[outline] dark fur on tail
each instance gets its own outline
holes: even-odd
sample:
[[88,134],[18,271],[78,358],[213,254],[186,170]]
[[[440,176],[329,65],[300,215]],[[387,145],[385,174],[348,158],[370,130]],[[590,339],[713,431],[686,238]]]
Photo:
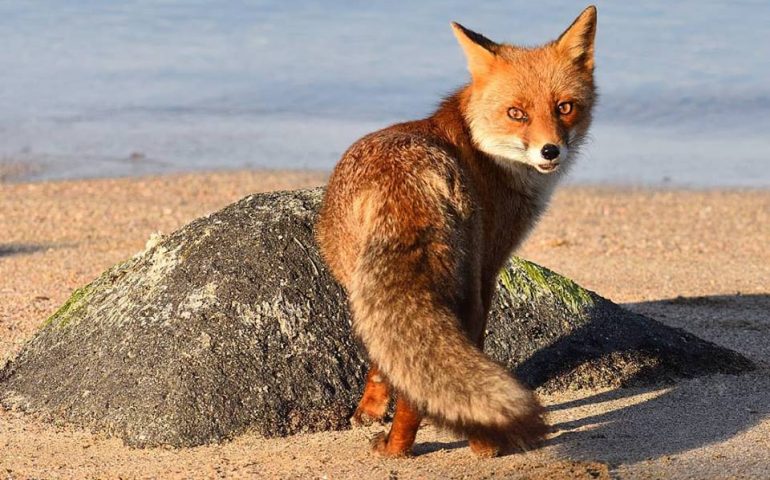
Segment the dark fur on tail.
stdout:
[[525,449],[537,443],[545,435],[544,410],[532,392],[522,385],[503,368],[485,355],[472,343],[463,330],[452,303],[452,284],[442,287],[441,280],[452,281],[440,272],[442,263],[430,252],[437,247],[435,242],[418,241],[406,244],[395,242],[370,244],[360,258],[348,287],[354,318],[354,328],[366,346],[372,359],[385,374],[395,389],[403,394],[417,408],[436,423],[472,438],[484,439],[501,447],[517,446]]

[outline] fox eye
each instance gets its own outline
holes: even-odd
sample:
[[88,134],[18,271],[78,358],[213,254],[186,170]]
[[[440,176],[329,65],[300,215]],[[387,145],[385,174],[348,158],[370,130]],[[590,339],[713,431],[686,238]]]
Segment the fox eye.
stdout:
[[522,122],[527,120],[528,118],[527,114],[522,110],[514,107],[510,107],[507,112],[508,116],[513,120]]
[[558,104],[558,110],[561,115],[566,115],[570,114],[573,110],[573,102],[562,102]]

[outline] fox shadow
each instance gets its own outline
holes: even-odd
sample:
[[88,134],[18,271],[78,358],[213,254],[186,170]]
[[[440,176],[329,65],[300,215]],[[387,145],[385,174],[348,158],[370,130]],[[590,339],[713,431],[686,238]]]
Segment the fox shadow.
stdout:
[[[770,371],[767,364],[755,363],[752,370],[747,364],[728,364],[735,358],[718,350],[706,350],[706,357],[694,355],[683,359],[702,363],[689,376],[684,366],[667,360],[643,368],[625,382],[631,388],[621,388],[550,406],[549,412],[571,409],[588,412],[585,416],[553,425],[557,435],[547,443],[562,453],[574,457],[629,463],[680,453],[727,440],[759,423],[770,414]],[[726,333],[732,341],[730,347],[744,351],[740,337],[748,330],[753,336],[761,332],[770,342],[770,295],[762,294],[669,299],[626,305],[632,311],[656,314],[674,327],[695,326],[694,332],[716,342]],[[565,369],[570,369],[584,358],[560,367],[539,378],[542,386]],[[600,403],[619,401],[620,408],[601,408]],[[606,355],[624,353],[622,344],[614,346]],[[635,403],[631,397],[641,396],[646,399]],[[526,371],[528,364],[524,362],[519,371]],[[632,338],[625,346],[635,348]],[[762,358],[759,352],[751,352],[755,358]],[[531,360],[537,363],[537,353]],[[544,350],[561,347],[554,345]],[[579,338],[584,332],[575,332]],[[592,409],[602,413],[591,414]]]
[[550,406],[549,411],[592,405],[618,400],[645,393],[653,393],[653,398],[612,410],[606,409],[600,413],[558,423],[553,426],[557,434],[546,445],[556,447],[560,453],[574,458],[598,459],[611,463],[632,463],[681,453],[727,440],[756,425],[770,414],[770,383],[767,369],[738,376],[720,375],[685,381],[675,387],[659,389],[648,387],[616,390],[570,402]]
[[[586,386],[613,376],[623,377],[619,388],[548,406],[550,416],[563,418],[552,426],[554,434],[545,446],[556,448],[560,455],[616,463],[630,463],[679,453],[727,440],[759,423],[770,414],[770,369],[767,364],[752,362],[739,354],[695,337],[687,332],[659,325],[660,332],[652,332],[645,341],[642,332],[624,328],[616,332],[608,332],[606,322],[613,320],[599,315],[595,321],[591,321],[550,345],[540,349],[513,369],[518,377],[533,387],[545,392]],[[696,323],[695,332],[719,342],[720,329],[732,333],[731,347],[744,350],[735,328],[749,329],[752,333],[763,332],[767,340],[759,344],[770,345],[770,295],[730,296],[680,298],[626,305],[631,311],[661,314],[674,328]],[[467,442],[422,444],[415,451],[421,454],[440,449],[466,447]],[[697,321],[710,313],[722,320],[716,326]],[[659,328],[641,321],[636,327]],[[759,352],[751,352],[755,358],[764,358]],[[614,401],[621,406],[612,409]]]

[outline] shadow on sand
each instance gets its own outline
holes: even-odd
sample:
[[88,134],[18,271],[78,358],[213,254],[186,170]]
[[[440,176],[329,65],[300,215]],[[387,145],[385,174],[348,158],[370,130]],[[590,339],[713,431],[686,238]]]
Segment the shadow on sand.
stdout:
[[[711,352],[715,356],[706,360],[698,351],[684,361],[711,362],[688,372],[701,371],[696,375],[688,374],[686,369],[677,369],[677,363],[650,364],[641,368],[636,376],[629,377],[623,383],[632,387],[616,389],[549,406],[556,435],[545,446],[555,447],[560,454],[574,458],[627,464],[679,453],[727,440],[757,424],[770,414],[770,369],[765,361],[770,344],[770,295],[736,295],[713,297],[681,298],[627,305],[633,312],[662,313],[663,319],[678,318],[671,326],[682,327],[688,326],[687,318],[698,327],[692,330],[699,334],[710,328],[709,340],[719,343],[720,329],[731,331],[743,329],[751,333],[764,350],[744,349],[740,341],[730,341],[730,346],[753,357],[756,370],[736,368],[733,358],[722,349]],[[542,386],[591,358],[575,358],[572,352],[557,352],[561,348],[569,349],[575,339],[563,339],[538,352],[516,370],[535,387]],[[416,446],[416,454],[422,454],[441,449],[452,449],[466,446],[467,442],[427,443]],[[597,354],[614,356],[621,359],[626,353],[622,343],[615,343],[617,350],[597,349]],[[545,367],[547,357],[574,359],[568,364]],[[585,330],[593,328],[589,325],[574,332],[578,340],[588,339]],[[704,317],[712,318],[716,323],[710,327]],[[636,348],[632,338],[625,346]],[[672,374],[684,374],[673,382]],[[755,338],[758,332],[764,332],[764,338]],[[658,382],[654,380],[658,372],[662,375]],[[721,367],[720,361],[732,362]],[[742,370],[747,373],[735,375]]]
[[[719,344],[721,336],[728,339],[727,345],[753,358],[758,369],[741,375],[711,375],[677,382],[671,386],[618,389],[551,406],[550,412],[575,408],[580,418],[555,425],[562,433],[549,442],[565,454],[582,458],[599,459],[610,462],[632,463],[680,453],[727,440],[754,426],[770,415],[770,370],[766,362],[770,348],[770,294],[679,298],[627,305],[631,310],[657,316],[673,326],[684,328],[692,326],[695,333]],[[629,397],[652,392],[651,398],[634,404]],[[617,400],[620,406],[613,409],[612,402]]]
[[0,244],[0,258],[18,255],[24,255],[46,250],[52,247],[52,245],[40,244],[23,244],[10,243],[6,244]]

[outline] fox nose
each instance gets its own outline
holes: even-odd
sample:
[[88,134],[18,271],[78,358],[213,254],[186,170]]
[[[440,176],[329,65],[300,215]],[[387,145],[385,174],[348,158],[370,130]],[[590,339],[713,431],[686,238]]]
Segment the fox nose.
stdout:
[[559,147],[553,144],[545,144],[541,150],[541,154],[543,158],[550,161],[558,157],[560,153]]

